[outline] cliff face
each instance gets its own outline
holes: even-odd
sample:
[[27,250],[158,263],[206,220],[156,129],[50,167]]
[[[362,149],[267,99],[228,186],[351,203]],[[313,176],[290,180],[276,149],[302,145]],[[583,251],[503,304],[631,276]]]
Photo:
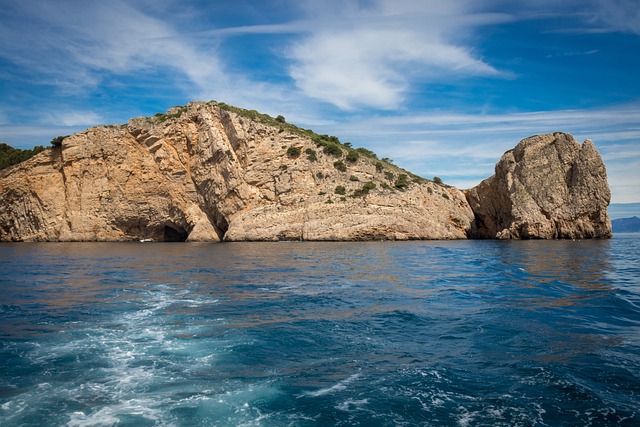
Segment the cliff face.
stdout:
[[611,224],[606,211],[610,197],[604,164],[590,140],[580,145],[569,135],[560,133],[528,137],[502,156],[492,177],[466,192],[417,177],[371,155],[367,150],[356,151],[346,146],[268,117],[215,103],[194,102],[184,107],[174,107],[164,115],[130,120],[127,125],[95,127],[63,139],[61,146],[45,151],[23,163],[0,171],[0,241],[120,241],[146,239],[160,241],[340,240],[501,238],[502,239],[611,237]]
[[507,151],[496,165],[494,175],[466,192],[467,199],[476,217],[468,236],[476,238],[494,238],[505,239],[538,238],[546,239],[557,238],[592,238],[611,237],[611,223],[606,211],[610,200],[610,193],[603,161],[590,140],[585,141],[581,146],[571,135],[560,133],[534,136],[522,140],[513,150]]
[[306,133],[288,126],[260,123],[211,103],[195,102],[157,117],[132,119],[126,126],[95,127],[63,139],[61,147],[51,149],[0,173],[0,241],[119,241],[149,239],[158,241],[323,240],[420,239],[457,239],[466,237],[474,217],[463,193],[457,189],[414,177],[394,166],[365,155],[357,156],[347,147],[337,145],[326,151]]

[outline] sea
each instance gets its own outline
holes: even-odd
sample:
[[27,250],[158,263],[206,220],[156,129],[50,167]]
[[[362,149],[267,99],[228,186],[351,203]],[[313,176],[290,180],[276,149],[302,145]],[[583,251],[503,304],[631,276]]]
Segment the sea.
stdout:
[[640,234],[617,234],[611,240],[557,241],[462,241],[221,243],[0,243],[0,426],[636,426],[640,425]]

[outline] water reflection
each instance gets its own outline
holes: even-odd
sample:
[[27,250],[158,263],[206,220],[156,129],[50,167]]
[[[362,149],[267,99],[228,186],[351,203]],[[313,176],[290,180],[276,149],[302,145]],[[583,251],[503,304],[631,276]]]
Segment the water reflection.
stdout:
[[581,241],[560,241],[544,242],[534,241],[510,242],[520,256],[527,272],[535,277],[540,281],[559,280],[579,286],[591,289],[597,289],[610,286],[603,279],[611,269],[611,241],[607,238]]
[[492,345],[481,346],[488,352],[487,357],[496,357],[496,353],[529,354],[533,361],[573,363],[589,355],[604,354],[609,347],[621,344],[620,335],[609,336],[620,328],[620,322],[615,319],[620,313],[619,299],[615,297],[616,289],[609,281],[609,273],[613,270],[611,240],[588,240],[584,241],[528,241],[496,242],[496,253],[499,257],[504,278],[494,291],[494,318],[490,323],[492,330],[488,334],[501,335]]
[[500,260],[498,268],[503,271],[507,279],[504,284],[509,284],[511,289],[526,291],[523,295],[534,298],[527,302],[537,307],[550,307],[562,305],[571,305],[578,300],[589,296],[593,291],[598,297],[604,292],[612,292],[612,287],[606,276],[612,270],[611,257],[611,240],[587,240],[585,241],[524,241],[496,242],[496,252]]

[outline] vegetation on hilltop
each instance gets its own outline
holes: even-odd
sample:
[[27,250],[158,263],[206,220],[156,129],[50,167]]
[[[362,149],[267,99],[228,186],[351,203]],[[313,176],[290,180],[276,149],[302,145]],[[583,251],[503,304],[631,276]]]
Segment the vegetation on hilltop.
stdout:
[[42,146],[36,146],[32,149],[21,149],[15,148],[5,143],[0,143],[0,169],[4,169],[22,162],[25,161],[46,149]]
[[170,108],[171,113],[163,113],[159,112],[154,115],[153,117],[159,121],[161,123],[166,121],[166,120],[178,118],[185,112],[186,112],[188,107],[186,106],[177,106],[171,109]]
[[[370,150],[362,147],[354,148],[350,142],[341,142],[339,138],[333,135],[319,134],[310,129],[304,129],[287,122],[284,116],[279,115],[275,118],[267,114],[230,105],[223,102],[211,101],[208,104],[248,119],[277,129],[281,132],[288,132],[309,139],[318,147],[319,151],[335,159],[333,165],[339,172],[346,173],[350,166],[362,161],[368,162],[375,166],[376,171],[383,174],[390,183],[382,182],[378,183],[383,190],[396,190],[403,191],[413,183],[423,183],[431,181],[396,166],[390,158],[378,158],[377,154]],[[165,113],[158,113],[148,119],[159,123],[163,123],[168,120],[174,120],[178,118],[188,110],[188,106],[174,106]],[[292,159],[296,159],[304,153],[299,147],[289,146],[286,150],[286,155]],[[318,152],[308,147],[304,152],[309,161],[314,162],[318,160]],[[374,188],[370,185],[354,193],[360,196],[365,195]],[[437,185],[444,185],[440,178],[434,177],[433,182]],[[286,168],[285,164],[280,168]]]
[[54,138],[50,141],[53,146],[56,147],[61,147],[64,140],[64,139],[68,137],[70,135],[65,135],[67,136],[59,136]]
[[[229,105],[223,102],[211,101],[211,104],[228,111],[257,122],[277,128],[281,131],[286,131],[309,138],[326,154],[336,158],[334,165],[340,172],[346,172],[348,163],[356,163],[363,157],[374,164],[378,172],[385,172],[386,176],[394,176],[394,172],[399,177],[392,188],[403,190],[412,183],[422,183],[430,181],[394,165],[392,160],[388,158],[379,159],[376,153],[366,148],[353,148],[350,142],[342,143],[337,136],[316,133],[310,129],[304,129],[286,122],[284,116],[279,115],[275,118],[254,110],[249,110]],[[306,150],[310,160],[314,162],[317,158],[315,151]],[[434,182],[438,185],[444,185],[441,178],[435,177]],[[362,192],[366,194],[371,189],[369,188]],[[340,159],[344,158],[347,164]],[[391,188],[389,185],[382,188]]]
[[[333,165],[340,173],[347,173],[350,166],[362,161],[368,162],[375,166],[376,171],[384,176],[389,183],[379,182],[380,188],[384,190],[395,190],[404,191],[411,183],[422,183],[430,181],[411,173],[393,164],[392,160],[386,157],[379,159],[376,153],[365,148],[354,148],[350,142],[341,142],[338,137],[324,134],[318,134],[310,129],[304,129],[286,122],[285,116],[279,115],[275,118],[254,110],[249,110],[229,105],[222,102],[210,101],[209,104],[259,123],[274,127],[281,132],[286,131],[310,139],[322,153],[335,159]],[[0,143],[0,170],[22,162],[45,150],[44,146],[37,146],[32,149],[23,150],[14,148],[4,143]],[[188,110],[188,106],[176,106],[163,113],[158,113],[149,119],[160,123],[178,118]],[[366,182],[363,187],[354,191],[352,197],[364,196],[377,186],[374,182]],[[289,158],[296,159],[303,153],[299,147],[289,146],[286,153]],[[309,161],[314,162],[318,160],[318,152],[308,147],[304,152]],[[68,136],[59,136],[50,141],[54,148],[61,146],[63,140]],[[440,177],[434,177],[433,182],[438,185],[444,185]],[[344,189],[339,188],[336,194],[344,194]]]

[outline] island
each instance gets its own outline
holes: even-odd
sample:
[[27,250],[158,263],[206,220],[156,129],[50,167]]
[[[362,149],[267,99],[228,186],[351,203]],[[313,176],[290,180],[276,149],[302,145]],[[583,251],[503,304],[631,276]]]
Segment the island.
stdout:
[[605,165],[590,139],[580,145],[570,134],[560,132],[526,137],[496,163],[495,174],[472,189],[461,190],[442,182],[441,178],[425,179],[399,167],[365,148],[355,148],[334,136],[320,135],[287,123],[283,116],[275,117],[213,101],[189,103],[152,116],[130,119],[127,124],[99,126],[65,137],[55,138],[53,146],[18,164],[0,171],[0,241],[181,241],[204,242],[235,241],[349,241],[482,238],[487,239],[563,239],[610,238],[613,232],[607,212],[610,196]]

